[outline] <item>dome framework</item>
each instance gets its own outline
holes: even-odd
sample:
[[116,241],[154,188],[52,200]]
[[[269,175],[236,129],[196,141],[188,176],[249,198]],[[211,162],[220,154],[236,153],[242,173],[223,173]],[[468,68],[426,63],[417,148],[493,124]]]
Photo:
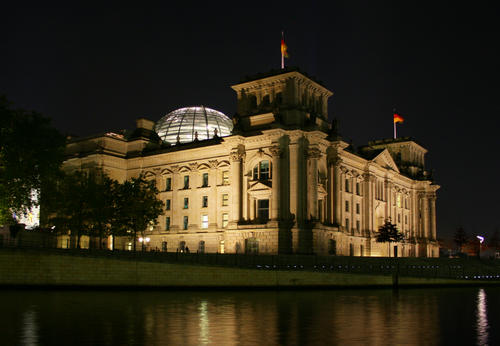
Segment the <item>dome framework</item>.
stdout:
[[178,109],[171,112],[162,117],[155,125],[155,131],[164,142],[172,144],[181,143],[188,143],[196,140],[204,140],[212,138],[216,135],[220,137],[229,136],[233,128],[232,120],[221,112],[202,106],[188,107]]

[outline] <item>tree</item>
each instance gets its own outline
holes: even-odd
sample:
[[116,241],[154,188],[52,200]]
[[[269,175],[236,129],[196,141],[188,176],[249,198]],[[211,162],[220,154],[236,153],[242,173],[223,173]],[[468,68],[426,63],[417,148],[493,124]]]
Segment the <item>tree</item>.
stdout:
[[463,245],[467,244],[469,237],[462,226],[459,226],[455,232],[454,237],[454,241],[457,245],[459,247],[459,251],[462,252]]
[[[400,242],[404,240],[404,234],[397,229],[397,226],[391,223],[390,220],[386,220],[386,222],[379,229],[376,239],[377,242],[383,242],[381,243],[387,242],[389,246],[389,250],[390,248],[390,243],[393,242]],[[397,255],[396,250],[395,248],[395,255]],[[390,256],[390,250],[389,252],[389,258]]]
[[0,224],[7,224],[12,223],[12,213],[25,214],[32,207],[39,203],[31,197],[33,191],[39,193],[45,183],[50,182],[58,171],[64,157],[65,138],[54,128],[50,124],[50,120],[35,112],[30,112],[20,109],[13,109],[5,97],[0,97]]
[[494,231],[494,232],[492,236],[490,238],[488,244],[489,247],[496,250],[500,249],[500,232],[498,228]]
[[81,248],[81,236],[89,234],[92,228],[91,216],[95,208],[93,204],[94,195],[92,195],[95,190],[92,187],[95,178],[94,174],[81,171],[76,171],[71,173],[63,174],[60,180],[54,185],[54,189],[50,189],[52,198],[44,198],[46,212],[50,214],[48,222],[56,227],[57,234],[67,234],[70,232],[73,239],[76,235],[76,247]]
[[117,210],[116,227],[112,227],[116,235],[128,235],[133,237],[134,251],[136,250],[137,234],[144,236],[144,231],[150,226],[157,224],[157,219],[163,212],[164,205],[162,201],[157,198],[158,190],[154,181],[147,181],[142,174],[139,177],[128,180],[118,186],[116,206]]

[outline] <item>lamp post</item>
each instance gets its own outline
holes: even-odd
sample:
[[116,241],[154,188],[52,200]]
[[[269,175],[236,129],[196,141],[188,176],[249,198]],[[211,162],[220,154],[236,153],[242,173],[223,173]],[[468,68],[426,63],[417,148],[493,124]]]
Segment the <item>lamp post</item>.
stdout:
[[478,235],[478,236],[475,237],[478,239],[479,239],[479,245],[478,256],[480,259],[481,245],[484,241],[484,237]]
[[144,251],[145,247],[145,245],[146,247],[148,242],[149,244],[150,238],[148,237],[144,237],[146,238],[141,237],[138,239],[141,244],[142,251]]

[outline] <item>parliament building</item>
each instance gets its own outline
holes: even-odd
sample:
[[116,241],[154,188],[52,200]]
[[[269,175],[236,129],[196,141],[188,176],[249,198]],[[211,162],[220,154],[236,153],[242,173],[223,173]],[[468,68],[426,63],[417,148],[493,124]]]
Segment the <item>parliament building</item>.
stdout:
[[[128,133],[114,132],[83,138],[72,139],[67,146],[66,170],[100,168],[112,178],[122,182],[142,174],[155,181],[165,208],[157,223],[145,231],[148,242],[144,244],[147,250],[168,251],[184,251],[212,253],[309,254],[347,256],[393,256],[395,246],[399,257],[438,257],[436,236],[436,186],[424,165],[426,149],[410,138],[376,140],[356,149],[341,139],[336,123],[328,121],[328,98],[333,94],[320,83],[295,69],[285,69],[253,77],[231,87],[237,95],[237,111],[232,120],[221,112],[202,106],[181,108],[170,112],[156,122],[143,118],[138,119],[136,129]],[[401,243],[376,243],[377,229],[388,219],[406,236]],[[133,240],[124,237],[113,242],[116,249],[133,249]]]

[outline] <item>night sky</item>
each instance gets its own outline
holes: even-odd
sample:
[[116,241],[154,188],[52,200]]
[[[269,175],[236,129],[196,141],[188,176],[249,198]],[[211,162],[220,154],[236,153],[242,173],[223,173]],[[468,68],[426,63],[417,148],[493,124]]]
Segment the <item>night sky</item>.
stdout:
[[450,238],[456,228],[462,224],[470,235],[488,235],[499,228],[500,159],[498,137],[500,104],[499,99],[499,10],[475,5],[456,7],[384,7],[365,1],[328,2],[328,6],[307,0],[298,8],[285,1],[274,4],[256,1],[247,6],[240,2],[198,4],[191,2],[159,8],[147,7],[44,7],[4,8],[0,27],[2,34],[0,57],[0,90],[15,106],[37,111],[53,119],[53,124],[63,133],[81,136],[135,127],[135,118],[146,117],[154,120],[179,107],[202,104],[232,116],[236,109],[236,96],[230,85],[238,83],[242,77],[279,68],[281,30],[285,30],[285,38],[290,56],[286,63],[299,68],[319,80],[334,93],[329,102],[330,118],[337,117],[344,140],[359,146],[370,140],[393,137],[392,110],[394,106],[406,121],[398,127],[398,136],[411,136],[428,149],[427,164],[441,188],[437,193],[438,238]]

